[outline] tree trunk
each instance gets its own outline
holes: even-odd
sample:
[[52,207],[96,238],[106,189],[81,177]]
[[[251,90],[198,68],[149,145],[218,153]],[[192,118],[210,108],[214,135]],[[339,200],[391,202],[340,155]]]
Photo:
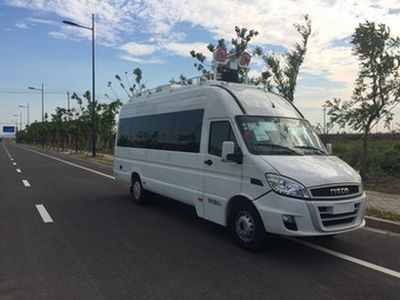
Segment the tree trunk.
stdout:
[[368,168],[368,136],[369,132],[367,128],[364,133],[363,140],[363,152],[361,170],[361,175],[363,180],[365,179],[367,174]]

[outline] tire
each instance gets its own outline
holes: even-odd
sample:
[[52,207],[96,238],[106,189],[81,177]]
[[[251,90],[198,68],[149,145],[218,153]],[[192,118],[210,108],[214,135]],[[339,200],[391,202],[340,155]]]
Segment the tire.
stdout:
[[138,175],[133,175],[132,178],[131,195],[133,202],[138,205],[142,205],[146,204],[147,200],[147,193],[143,188],[141,181]]
[[262,250],[264,245],[266,235],[265,231],[264,226],[258,212],[252,204],[245,202],[241,202],[233,208],[232,212],[229,226],[234,238],[239,245],[239,246],[248,251],[255,252]]

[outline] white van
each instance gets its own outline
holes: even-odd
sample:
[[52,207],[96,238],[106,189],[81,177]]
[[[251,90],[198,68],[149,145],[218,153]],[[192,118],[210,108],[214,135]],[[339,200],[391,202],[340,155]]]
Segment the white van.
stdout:
[[247,85],[208,80],[184,87],[164,86],[131,99],[121,110],[115,152],[114,168],[115,178],[131,186],[131,192],[134,203],[143,204],[146,200],[147,192],[153,192],[194,206],[199,217],[230,227],[235,238],[242,247],[253,250],[260,247],[265,236],[265,232],[293,236],[311,236],[334,235],[364,227],[365,196],[359,174],[342,160],[329,154],[309,123],[292,103],[278,95]]

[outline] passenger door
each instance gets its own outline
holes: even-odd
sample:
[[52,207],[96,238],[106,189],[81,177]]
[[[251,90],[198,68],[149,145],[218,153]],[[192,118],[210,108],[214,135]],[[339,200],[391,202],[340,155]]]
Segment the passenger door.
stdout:
[[223,225],[225,224],[225,214],[227,203],[231,196],[241,191],[241,181],[242,165],[235,162],[221,160],[222,144],[225,141],[233,141],[236,145],[235,149],[240,150],[229,120],[208,120],[208,128],[209,132],[206,152],[204,155],[204,167],[203,190],[204,218]]

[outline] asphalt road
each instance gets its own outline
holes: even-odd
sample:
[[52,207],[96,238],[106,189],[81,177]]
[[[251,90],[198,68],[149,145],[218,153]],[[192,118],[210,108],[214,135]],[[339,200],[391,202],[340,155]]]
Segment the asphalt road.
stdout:
[[290,240],[280,237],[270,237],[265,251],[255,254],[243,251],[232,241],[225,228],[197,218],[193,208],[162,197],[154,197],[150,205],[139,208],[131,202],[127,187],[111,179],[112,171],[110,167],[51,154],[65,160],[60,161],[11,143],[3,143],[0,147],[0,299],[7,299],[204,299],[400,299],[400,237],[364,229],[332,238],[321,238]]

